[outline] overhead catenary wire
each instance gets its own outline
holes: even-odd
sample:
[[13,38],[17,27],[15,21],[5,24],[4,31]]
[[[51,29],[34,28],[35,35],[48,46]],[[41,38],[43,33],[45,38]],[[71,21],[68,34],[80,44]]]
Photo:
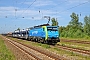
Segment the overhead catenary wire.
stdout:
[[21,14],[15,19],[19,18],[19,16],[22,16],[27,10],[29,8],[37,1],[35,0],[27,7],[28,8],[21,13],[23,14]]
[[[65,0],[65,1],[58,4],[56,5],[60,5],[66,2],[68,2],[68,0]],[[53,8],[53,10],[55,6],[52,7],[47,10],[51,10],[49,9]]]
[[[60,12],[57,12],[57,10],[56,10],[56,14],[50,15],[52,16],[56,15],[56,21],[57,19],[57,13],[60,14],[61,13],[69,10],[77,7],[85,4],[90,2],[90,0],[88,1],[87,1],[83,3],[81,3],[72,7],[69,8]],[[81,13],[80,11],[80,15],[81,17]]]
[[[69,8],[61,11],[59,12],[58,13],[56,9],[56,14],[51,15],[51,16],[59,14],[69,10],[77,7],[85,4],[90,2],[90,0],[88,1],[87,1],[83,3],[81,3],[72,7]],[[65,1],[64,2],[64,3],[69,1],[67,0]],[[50,10],[51,8],[55,8],[53,7],[52,7],[47,10]],[[58,5],[59,5],[59,4],[58,3]],[[40,11],[39,10],[39,12],[40,12]],[[43,13],[43,12],[42,11],[42,13]]]
[[[16,19],[16,14],[18,10],[15,6],[14,9],[15,13],[15,17]],[[17,0],[14,2],[13,1],[13,6],[17,5]],[[21,5],[23,5],[24,4],[26,0],[24,0]]]
[[[15,1],[12,0],[12,4],[13,8],[15,13],[14,14],[15,19],[16,17],[17,7],[15,7],[17,4],[17,0],[13,0]],[[12,17],[11,19],[13,19]]]
[[[14,12],[16,8],[14,7],[14,3],[17,3],[17,0],[15,2],[12,0],[12,5],[14,8]],[[6,13],[4,16],[3,14],[4,18],[8,18],[9,17]],[[3,13],[9,12],[7,11],[3,11]],[[15,15],[16,17],[16,12],[14,13]]]
[[[23,11],[21,15],[18,15],[21,16],[26,12],[24,11],[27,11],[28,8],[32,6],[30,5],[34,5],[32,4],[37,0],[34,0],[27,8],[26,10]],[[40,7],[39,9],[39,13],[41,13]],[[67,0],[65,1],[64,2],[64,3],[69,1]],[[23,5],[26,0],[22,3]],[[62,1],[60,4],[63,3]],[[43,16],[43,13],[42,11],[42,15]],[[15,19],[20,18],[18,17]],[[44,18],[42,17],[42,19]],[[53,8],[53,7],[52,6],[52,8]],[[48,8],[48,10],[49,10],[49,9]],[[22,17],[22,18],[23,18],[24,17]]]
[[[16,19],[17,8],[15,8],[15,17]],[[17,0],[16,1],[16,6],[17,4]]]
[[23,5],[26,1],[27,0],[24,0],[21,5]]
[[88,0],[87,2],[81,3],[77,5],[67,9],[65,11],[72,9],[85,4],[90,2]]
[[[60,14],[61,13],[68,10],[75,8],[79,6],[87,3],[90,2],[90,1],[89,1],[82,3],[72,7],[64,10],[60,12],[56,12]],[[27,9],[23,11],[20,15],[15,18],[20,18],[18,17],[22,15],[26,12],[24,11],[27,11],[28,8],[37,0],[34,0],[27,8]],[[27,0],[23,0],[25,1],[21,4],[25,4],[23,3]],[[39,13],[41,13],[41,10],[39,10]],[[67,1],[66,0],[66,2],[67,2]],[[42,13],[43,13],[43,12],[42,11]],[[53,15],[52,14],[52,16],[53,16]],[[5,16],[5,18],[6,18],[6,17]]]
[[[69,8],[59,12],[57,13],[59,14],[69,10],[77,7],[85,4],[90,2],[90,1],[85,1],[87,2],[81,3],[79,4]],[[53,16],[53,15],[52,14],[52,16]]]
[[[17,0],[13,3],[14,10],[15,12],[15,19],[16,17],[16,13],[18,10],[18,8],[14,7],[17,5]],[[14,18],[10,18],[13,19],[14,19]],[[16,2],[16,5],[15,4]]]

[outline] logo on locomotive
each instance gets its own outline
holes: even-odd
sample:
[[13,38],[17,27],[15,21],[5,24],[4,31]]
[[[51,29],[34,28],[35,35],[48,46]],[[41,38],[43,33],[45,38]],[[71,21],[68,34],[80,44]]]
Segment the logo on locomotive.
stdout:
[[36,34],[38,33],[38,31],[35,31],[31,33],[33,34],[31,35]]

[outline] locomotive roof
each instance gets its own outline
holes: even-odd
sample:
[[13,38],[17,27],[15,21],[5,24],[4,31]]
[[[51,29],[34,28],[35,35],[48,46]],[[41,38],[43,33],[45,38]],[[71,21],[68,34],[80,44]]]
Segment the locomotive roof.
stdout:
[[34,28],[37,27],[47,26],[51,26],[48,24],[44,24],[42,25],[34,26]]

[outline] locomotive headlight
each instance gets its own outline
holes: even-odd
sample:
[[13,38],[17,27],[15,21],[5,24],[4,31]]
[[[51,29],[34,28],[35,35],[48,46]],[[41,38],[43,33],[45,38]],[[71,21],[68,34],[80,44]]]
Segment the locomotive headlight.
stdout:
[[58,37],[58,35],[55,36]]

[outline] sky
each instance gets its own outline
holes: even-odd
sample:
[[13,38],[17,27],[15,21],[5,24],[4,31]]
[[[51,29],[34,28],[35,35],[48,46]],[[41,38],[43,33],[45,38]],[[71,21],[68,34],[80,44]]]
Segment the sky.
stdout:
[[[44,18],[44,16],[46,16],[52,18],[56,18],[59,24],[59,26],[67,26],[70,21],[71,21],[71,17],[69,16],[73,13],[71,12],[74,12],[79,15],[79,21],[83,23],[84,19],[85,16],[89,16],[90,14],[90,0],[0,0],[0,34],[10,32],[12,32],[18,28],[23,29],[24,29],[38,25],[42,24],[46,24],[48,22],[48,18]],[[50,23],[51,25],[51,20]]]

